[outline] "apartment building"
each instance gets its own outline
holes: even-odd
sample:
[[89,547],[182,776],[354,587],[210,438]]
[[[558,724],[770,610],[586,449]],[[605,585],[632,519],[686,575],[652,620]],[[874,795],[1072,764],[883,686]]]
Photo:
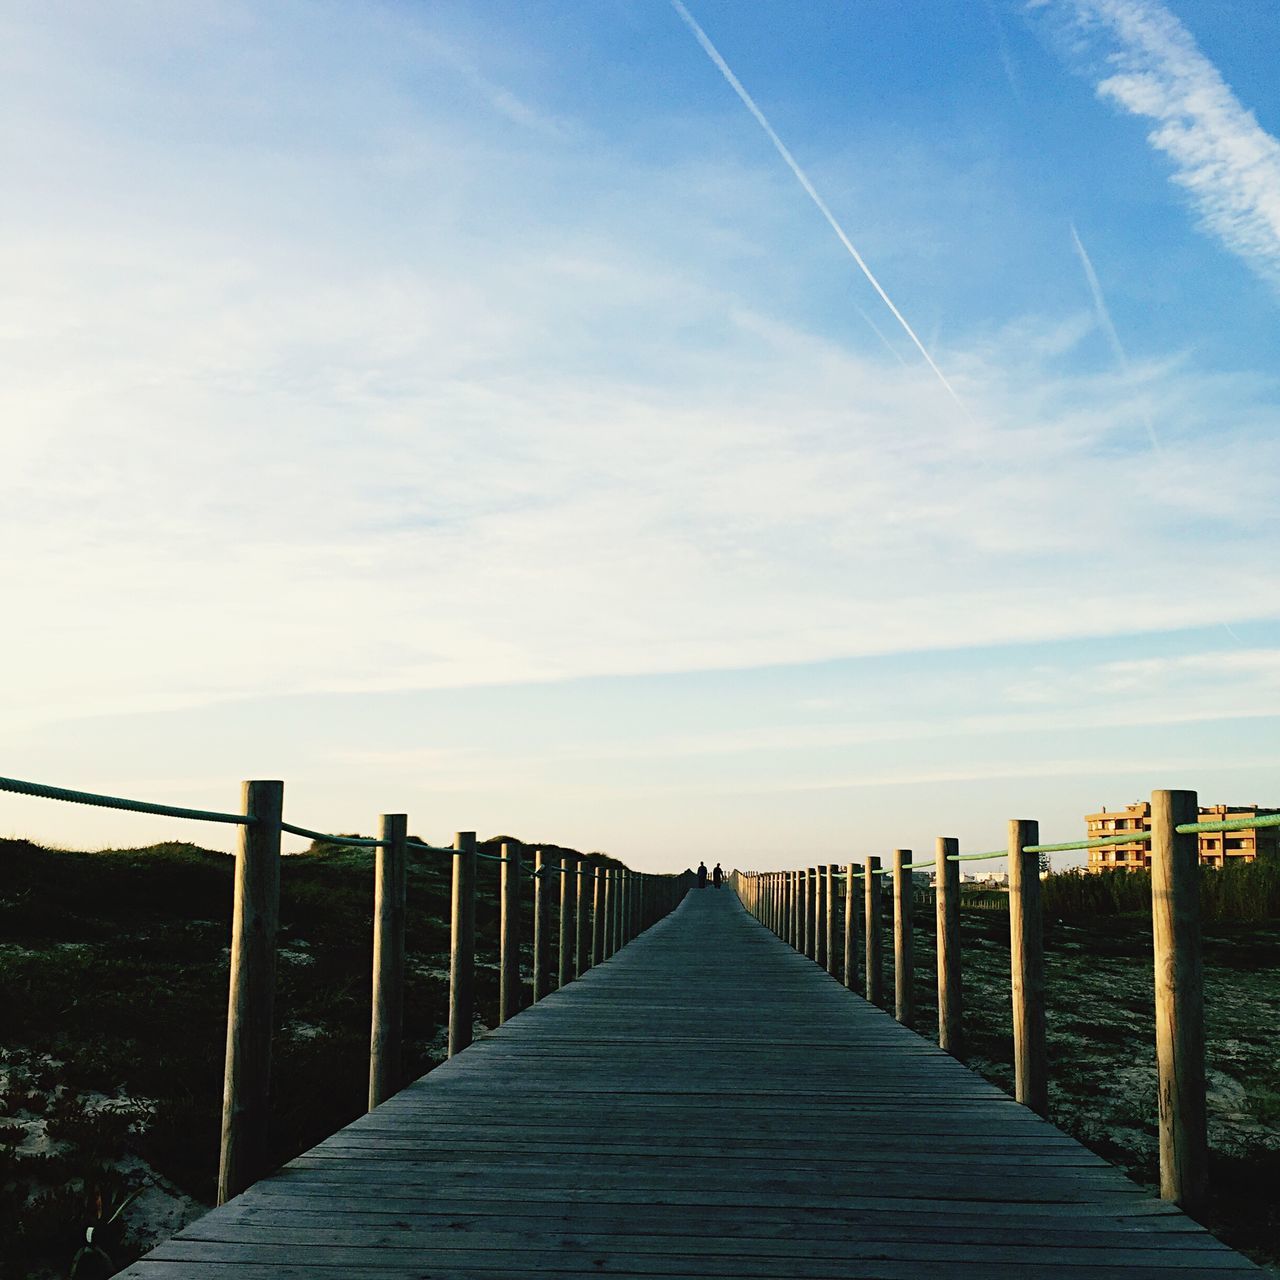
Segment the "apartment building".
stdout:
[[[1198,834],[1199,856],[1201,864],[1219,867],[1235,862],[1254,862],[1259,857],[1280,857],[1280,828],[1264,827]],[[1085,816],[1088,839],[1121,835],[1127,831],[1139,832],[1150,829],[1150,803],[1136,802],[1121,810],[1103,811]],[[1120,869],[1135,870],[1150,867],[1149,843],[1135,840],[1089,850],[1088,871]],[[1243,819],[1277,814],[1280,810],[1255,806],[1217,805],[1199,808],[1199,821],[1207,822]]]

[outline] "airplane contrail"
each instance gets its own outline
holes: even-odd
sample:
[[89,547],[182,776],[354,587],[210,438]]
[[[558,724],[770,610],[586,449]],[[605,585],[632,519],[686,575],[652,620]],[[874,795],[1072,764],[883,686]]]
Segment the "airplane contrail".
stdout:
[[714,45],[681,0],[671,0],[674,9],[690,30],[706,54],[761,127],[779,154],[881,299],[888,308],[953,400],[967,414],[964,404],[908,322],[890,298],[808,177]]
[[[1113,322],[1097,275],[1090,258],[1079,236],[1075,224],[1070,222],[1070,229],[1075,249],[1081,264],[1093,299],[1096,316],[1122,371],[1127,375],[1130,371],[1129,359]],[[1153,451],[1159,454],[1161,449],[1149,412],[1143,409],[1143,420]]]

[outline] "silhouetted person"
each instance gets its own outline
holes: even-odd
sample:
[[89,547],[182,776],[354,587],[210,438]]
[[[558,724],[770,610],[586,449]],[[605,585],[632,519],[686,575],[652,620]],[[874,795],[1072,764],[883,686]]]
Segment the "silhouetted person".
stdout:
[[718,889],[722,885],[723,873],[720,864],[717,863],[712,874],[714,887]]
[[703,890],[706,886],[708,873],[707,868],[704,862],[700,862],[697,871],[697,887]]

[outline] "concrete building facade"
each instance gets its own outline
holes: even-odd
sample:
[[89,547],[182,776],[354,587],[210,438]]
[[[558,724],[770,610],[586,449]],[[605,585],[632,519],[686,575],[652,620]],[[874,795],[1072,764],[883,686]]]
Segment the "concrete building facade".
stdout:
[[[1198,834],[1201,865],[1220,867],[1238,862],[1254,862],[1260,857],[1280,857],[1280,828],[1264,827]],[[1085,816],[1087,838],[1092,839],[1120,835],[1127,831],[1139,832],[1150,829],[1150,803],[1136,802],[1121,810],[1103,811]],[[1095,872],[1105,870],[1138,870],[1150,867],[1150,843],[1136,840],[1089,850],[1088,870]],[[1255,806],[1217,805],[1199,808],[1199,820],[1205,822],[1225,821],[1277,814],[1280,810]]]

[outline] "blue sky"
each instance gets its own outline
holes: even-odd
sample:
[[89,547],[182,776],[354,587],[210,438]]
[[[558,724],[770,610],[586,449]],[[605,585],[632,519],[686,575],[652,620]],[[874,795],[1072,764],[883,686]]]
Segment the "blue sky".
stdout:
[[[1007,816],[1039,817],[1047,838],[1077,837],[1083,812],[1177,785],[1217,800],[1279,803],[1280,575],[1276,567],[1280,397],[1280,12],[1269,0],[693,3],[688,7],[957,393],[952,399],[675,9],[664,0],[473,4],[170,4],[83,5],[13,4],[0,19],[0,143],[9,180],[0,212],[0,440],[8,683],[0,725],[5,774],[195,805],[233,807],[240,777],[283,776],[292,821],[368,831],[382,810],[406,810],[423,835],[473,828],[608,850],[645,869],[671,869],[705,853],[732,864],[799,865],[958,835],[969,848],[999,846]],[[83,845],[167,837],[166,823],[0,797],[0,830]]]

